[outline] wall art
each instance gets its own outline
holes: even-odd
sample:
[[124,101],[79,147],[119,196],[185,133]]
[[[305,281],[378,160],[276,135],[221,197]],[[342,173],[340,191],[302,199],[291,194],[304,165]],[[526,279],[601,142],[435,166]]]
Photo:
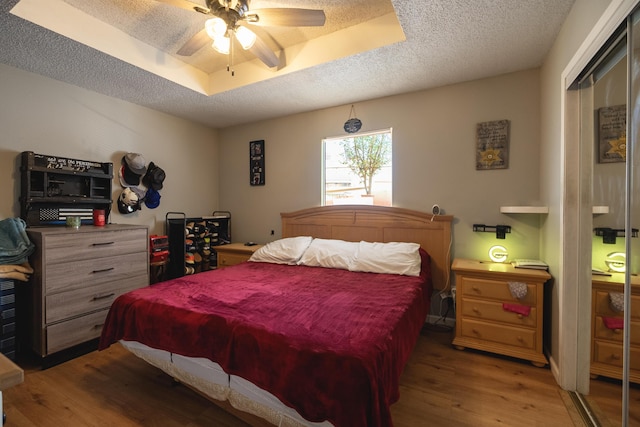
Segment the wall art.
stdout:
[[625,162],[626,158],[626,105],[605,107],[598,109],[598,134],[597,138],[599,163],[604,163]]
[[476,130],[476,170],[503,169],[508,169],[510,130],[510,120],[499,120],[487,122],[478,123]]
[[250,141],[250,185],[254,186],[265,185],[265,151],[264,140]]

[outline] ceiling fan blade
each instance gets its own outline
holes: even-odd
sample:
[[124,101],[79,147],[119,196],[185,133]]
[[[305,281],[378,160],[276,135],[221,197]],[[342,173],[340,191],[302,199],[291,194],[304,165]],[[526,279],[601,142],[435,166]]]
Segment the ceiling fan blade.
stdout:
[[180,8],[191,11],[197,11],[203,13],[208,13],[208,9],[204,8],[197,4],[190,2],[186,0],[156,0],[159,2],[171,5]]
[[185,56],[191,56],[206,45],[211,43],[211,39],[208,35],[205,28],[197,33],[180,48],[177,52],[178,55]]
[[258,36],[253,46],[248,50],[259,58],[263,63],[269,67],[277,67],[280,63],[279,58],[275,54],[263,40]]
[[[266,9],[252,10],[249,14],[247,21],[255,25],[270,26],[324,26],[326,18],[323,10],[302,9],[294,8],[264,8]],[[259,18],[255,23],[251,18],[257,15]]]

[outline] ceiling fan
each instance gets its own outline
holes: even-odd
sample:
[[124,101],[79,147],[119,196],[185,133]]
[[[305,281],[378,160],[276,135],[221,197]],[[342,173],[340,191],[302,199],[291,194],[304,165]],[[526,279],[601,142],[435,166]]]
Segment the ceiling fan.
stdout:
[[233,60],[234,40],[238,41],[244,50],[248,50],[270,68],[279,65],[279,59],[266,43],[245,25],[272,26],[323,26],[326,18],[323,10],[319,10],[295,8],[268,8],[249,11],[250,0],[206,0],[207,7],[202,7],[186,0],[158,0],[164,3],[212,16],[205,24],[205,28],[199,32],[182,46],[177,53],[183,56],[190,56],[212,41],[212,47],[218,52],[229,55],[229,64],[226,69],[233,73],[232,64]]

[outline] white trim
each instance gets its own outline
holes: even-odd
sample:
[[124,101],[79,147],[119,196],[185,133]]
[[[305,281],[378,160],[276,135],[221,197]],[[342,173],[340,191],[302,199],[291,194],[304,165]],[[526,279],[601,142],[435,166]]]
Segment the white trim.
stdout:
[[631,13],[638,3],[638,0],[613,0],[584,41],[573,57],[567,65],[563,74],[563,79],[565,83],[565,90],[571,85],[597,52],[611,36],[617,27],[624,22],[627,16]]
[[[559,269],[561,287],[559,291],[559,341],[557,375],[556,379],[562,388],[587,394],[589,379],[588,366],[590,357],[588,349],[584,351],[587,340],[579,337],[590,323],[590,310],[584,310],[585,295],[580,293],[576,283],[585,283],[591,279],[587,263],[590,264],[590,245],[583,248],[579,241],[589,223],[583,215],[581,192],[584,178],[582,172],[582,155],[577,165],[570,163],[567,153],[572,142],[569,138],[579,131],[579,124],[574,122],[575,118],[567,112],[577,100],[567,96],[567,90],[599,50],[636,6],[640,0],[613,0],[562,72],[560,81],[561,87],[561,174],[564,180],[561,192],[562,196],[560,236],[562,252],[562,260]],[[570,242],[569,247],[565,246],[565,242]],[[573,146],[571,152],[577,152]]]

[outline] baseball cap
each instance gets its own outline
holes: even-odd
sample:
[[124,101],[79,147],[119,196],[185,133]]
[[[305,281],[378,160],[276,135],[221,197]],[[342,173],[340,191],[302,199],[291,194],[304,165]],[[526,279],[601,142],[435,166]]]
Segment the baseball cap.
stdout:
[[144,198],[144,202],[145,204],[149,209],[153,209],[158,207],[160,203],[160,199],[161,197],[160,193],[153,188],[149,187]]
[[142,179],[142,181],[148,188],[152,188],[155,190],[161,190],[163,187],[163,182],[166,177],[165,171],[152,162],[150,162],[148,167],[146,173]]
[[147,172],[146,162],[144,158],[141,154],[137,153],[128,153],[123,157],[124,160],[124,164],[134,173],[138,175],[143,175]]
[[122,157],[121,163],[122,165],[119,171],[120,182],[123,187],[138,186],[141,178],[147,171],[146,163],[141,154],[135,153],[128,153]]
[[129,214],[141,209],[140,202],[138,196],[134,191],[127,187],[123,190],[118,198],[117,203],[118,208],[119,212],[125,214]]

